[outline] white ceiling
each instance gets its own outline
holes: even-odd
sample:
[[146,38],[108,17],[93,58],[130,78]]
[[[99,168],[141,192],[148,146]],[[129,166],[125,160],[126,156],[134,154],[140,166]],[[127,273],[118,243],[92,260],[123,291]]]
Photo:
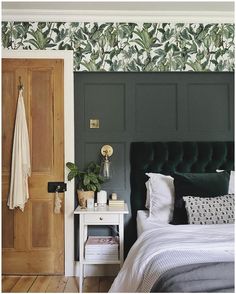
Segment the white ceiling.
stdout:
[[46,2],[35,2],[31,1],[25,2],[18,1],[16,2],[12,2],[2,1],[2,6],[3,10],[7,9],[20,10],[38,9],[43,10],[103,10],[126,10],[155,11],[195,11],[193,10],[202,11],[234,11],[234,1],[229,1],[215,2],[211,1],[205,2],[198,1],[200,2],[174,2],[170,1],[160,2],[153,2],[146,1],[140,2],[136,1],[118,2],[113,2],[109,1],[105,2],[89,2],[91,1],[83,2],[63,2],[56,1]]
[[38,2],[32,1],[16,1],[12,2],[6,1],[2,1],[2,21],[56,21],[81,22],[85,21],[98,22],[163,22],[216,22],[220,23],[227,22],[234,22],[234,1],[177,1],[170,1],[92,1],[76,1],[72,2],[58,1],[47,2],[43,1]]

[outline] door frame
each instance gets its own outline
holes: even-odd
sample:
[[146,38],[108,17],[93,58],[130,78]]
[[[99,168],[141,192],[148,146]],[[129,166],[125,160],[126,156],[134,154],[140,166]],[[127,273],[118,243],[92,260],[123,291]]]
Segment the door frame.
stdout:
[[[2,49],[2,58],[43,59],[64,59],[64,161],[65,163],[69,161],[74,162],[74,90],[73,67],[73,50],[10,50]],[[68,182],[67,179],[67,171],[65,167],[64,176],[64,181],[67,182],[67,190],[65,193],[64,225],[64,240],[65,262],[65,276],[75,276],[74,245],[74,213],[73,215],[74,207],[74,181]]]

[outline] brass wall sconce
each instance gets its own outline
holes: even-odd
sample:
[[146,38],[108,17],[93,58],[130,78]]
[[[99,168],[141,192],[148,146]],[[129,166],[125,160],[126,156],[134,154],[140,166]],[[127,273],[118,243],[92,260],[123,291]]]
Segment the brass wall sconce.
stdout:
[[104,145],[101,149],[101,153],[103,157],[101,164],[101,166],[100,173],[102,177],[106,180],[108,180],[112,178],[112,165],[110,159],[113,153],[113,148],[109,145]]

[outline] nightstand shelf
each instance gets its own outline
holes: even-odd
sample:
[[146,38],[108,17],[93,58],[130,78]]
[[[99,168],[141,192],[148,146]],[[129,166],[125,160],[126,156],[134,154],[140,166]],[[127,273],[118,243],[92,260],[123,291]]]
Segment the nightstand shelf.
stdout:
[[[74,214],[79,214],[80,218],[80,252],[80,292],[82,292],[84,273],[84,265],[89,264],[89,265],[94,264],[120,264],[120,268],[122,266],[124,259],[124,214],[129,214],[127,204],[125,204],[124,207],[111,207],[107,206],[103,207],[96,207],[89,209],[81,209],[79,206],[75,209]],[[88,260],[84,259],[85,245],[88,235],[88,225],[98,226],[97,225],[101,226],[106,225],[117,225],[119,230],[119,260]]]
[[89,261],[83,260],[83,264],[121,264],[121,262],[120,260],[116,261],[118,260],[115,261],[111,261],[113,260],[109,261]]

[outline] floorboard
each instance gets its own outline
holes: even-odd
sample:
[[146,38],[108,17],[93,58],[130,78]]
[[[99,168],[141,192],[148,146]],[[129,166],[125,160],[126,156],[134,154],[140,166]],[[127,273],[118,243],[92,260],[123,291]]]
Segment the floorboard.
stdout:
[[20,278],[20,276],[3,276],[2,279],[2,292],[10,292],[11,290]]
[[68,279],[68,277],[62,276],[52,276],[49,284],[46,290],[47,293],[63,293]]
[[83,288],[83,292],[90,293],[98,293],[99,291],[99,277],[87,277],[84,279]]
[[99,286],[99,292],[106,293],[107,293],[110,288],[113,281],[114,281],[114,277],[100,277]]
[[[51,276],[9,276],[5,275],[7,276],[2,276],[2,293],[16,292],[27,293],[27,292],[36,293],[79,293],[79,277]],[[107,293],[115,277],[85,277],[83,285],[83,293],[97,293],[101,292],[103,293]]]
[[36,279],[36,276],[21,276],[20,278],[13,287],[10,292],[16,293],[19,292],[28,292],[30,288]]
[[79,292],[79,278],[75,277],[69,277],[66,285],[64,291],[66,293],[74,293]]
[[47,287],[48,288],[51,278],[51,276],[38,276],[31,287],[28,292],[39,293],[47,292],[46,291]]

